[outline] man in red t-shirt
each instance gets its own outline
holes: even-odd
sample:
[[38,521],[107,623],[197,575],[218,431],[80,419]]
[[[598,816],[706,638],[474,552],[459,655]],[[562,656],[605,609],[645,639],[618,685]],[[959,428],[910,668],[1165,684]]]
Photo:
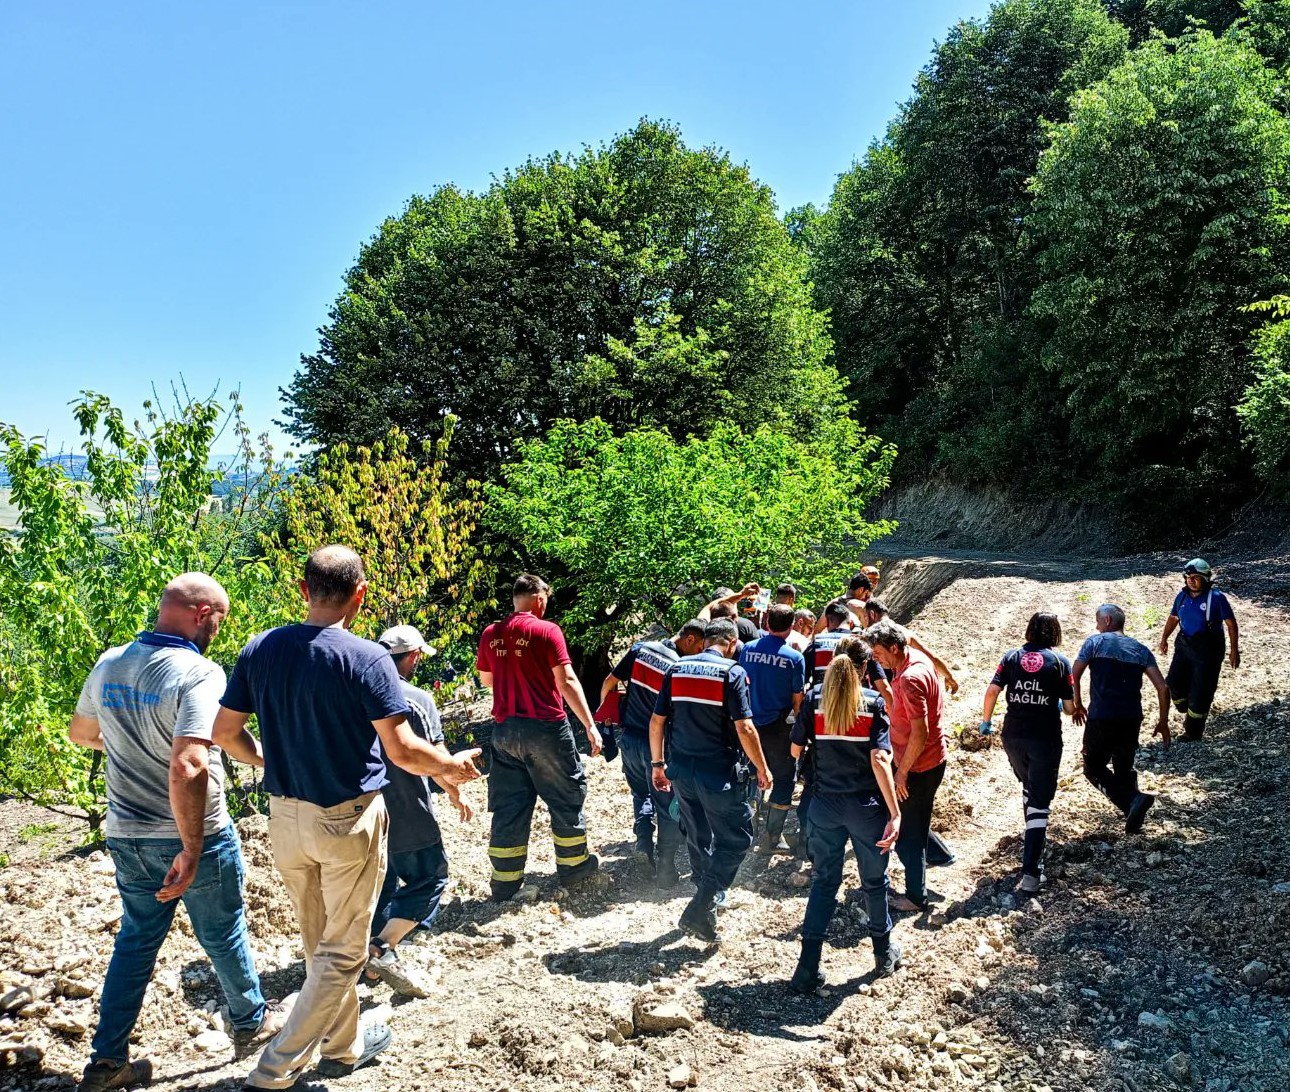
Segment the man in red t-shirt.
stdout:
[[875,657],[891,677],[893,700],[889,713],[893,751],[896,762],[895,781],[902,817],[901,831],[895,849],[905,869],[906,893],[890,902],[891,909],[909,911],[927,910],[926,853],[935,794],[943,779],[948,753],[942,727],[944,697],[939,679],[929,657],[909,646],[907,632],[886,619],[865,630],[863,636],[872,645]]
[[480,641],[476,665],[482,684],[493,691],[492,759],[488,787],[488,806],[492,816],[490,846],[492,899],[504,902],[522,887],[534,804],[540,795],[550,812],[558,875],[565,887],[576,884],[598,870],[598,858],[588,850],[585,819],[586,777],[565,710],[565,702],[585,728],[593,757],[601,752],[601,738],[580,684],[574,673],[563,633],[556,624],[543,620],[551,588],[538,576],[521,574],[513,588],[514,614],[485,628]]

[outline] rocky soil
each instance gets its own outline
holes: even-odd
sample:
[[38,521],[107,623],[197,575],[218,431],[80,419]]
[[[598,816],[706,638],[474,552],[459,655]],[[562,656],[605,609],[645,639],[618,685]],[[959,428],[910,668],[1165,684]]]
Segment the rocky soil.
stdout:
[[[1272,1092],[1290,1089],[1290,838],[1287,827],[1290,632],[1285,565],[1262,562],[1235,569],[1228,583],[1244,633],[1242,669],[1225,671],[1206,743],[1140,750],[1145,786],[1162,794],[1143,835],[1126,836],[1118,816],[1078,773],[1078,732],[1069,726],[1061,787],[1053,809],[1047,888],[1035,901],[1016,896],[1021,799],[1001,750],[954,745],[935,823],[959,855],[955,865],[931,872],[937,910],[897,922],[907,966],[894,978],[874,983],[854,870],[849,872],[825,965],[830,985],[819,998],[799,999],[783,985],[794,964],[809,870],[787,858],[748,858],[733,906],[721,913],[722,944],[708,949],[675,930],[689,888],[658,894],[630,862],[630,801],[618,766],[591,760],[590,833],[611,881],[603,892],[567,896],[559,890],[539,813],[526,901],[500,908],[487,903],[486,815],[467,826],[444,822],[456,888],[439,930],[406,952],[438,979],[437,995],[425,1001],[394,1000],[386,987],[363,988],[366,1007],[388,1017],[397,1041],[378,1066],[315,1087],[467,1090],[708,1088],[715,1090],[934,1089]],[[107,855],[69,849],[69,836],[20,834],[47,817],[12,801],[0,804],[0,847],[11,859],[0,872],[0,1089],[69,1089],[83,1064],[119,910]],[[1018,643],[1031,611],[1054,608],[1065,622],[1072,656],[1102,600],[1124,605],[1131,633],[1153,644],[1177,585],[1173,559],[1056,563],[949,556],[890,560],[882,593],[957,672],[963,688],[949,707],[954,725],[974,729],[982,691],[1001,651]],[[233,1062],[213,978],[181,911],[160,959],[138,1029],[138,1052],[153,1057],[162,1089],[233,1089],[247,1067]],[[248,864],[247,894],[258,964],[275,997],[299,987],[304,971],[291,910],[273,871],[262,818],[240,823]],[[482,812],[483,785],[466,790]]]

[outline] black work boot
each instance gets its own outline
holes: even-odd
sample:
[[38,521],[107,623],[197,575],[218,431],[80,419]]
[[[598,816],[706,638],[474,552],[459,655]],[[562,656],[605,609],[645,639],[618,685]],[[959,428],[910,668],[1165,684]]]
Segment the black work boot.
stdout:
[[756,847],[757,853],[772,854],[789,852],[789,847],[783,837],[783,831],[788,813],[787,809],[768,805],[765,815],[765,823],[762,834]]
[[145,1086],[151,1083],[153,1067],[148,1059],[119,1062],[109,1060],[101,1060],[90,1063],[85,1069],[81,1082],[77,1087],[77,1092],[104,1092],[111,1089],[126,1089]]
[[902,966],[903,951],[900,945],[891,940],[890,934],[885,936],[873,938],[876,977],[880,978],[889,976]]
[[799,994],[812,994],[825,984],[825,978],[819,971],[823,941],[803,939],[801,943],[801,950],[796,968],[789,982],[790,989]]
[[1148,811],[1155,804],[1155,795],[1139,792],[1131,803],[1126,815],[1126,833],[1132,834],[1140,832],[1143,828]]
[[711,943],[719,940],[716,928],[716,918],[713,893],[705,888],[701,888],[692,899],[680,917],[679,926],[684,932],[701,940]]

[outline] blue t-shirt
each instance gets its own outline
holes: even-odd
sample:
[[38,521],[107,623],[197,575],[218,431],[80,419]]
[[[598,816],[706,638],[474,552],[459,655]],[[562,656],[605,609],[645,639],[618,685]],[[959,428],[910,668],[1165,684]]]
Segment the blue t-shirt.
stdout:
[[805,677],[805,659],[802,653],[789,645],[785,637],[767,634],[743,647],[739,654],[739,663],[749,675],[750,699],[753,723],[759,727],[771,724],[791,711],[794,696],[803,692]]
[[1179,618],[1179,627],[1185,636],[1192,637],[1207,631],[1223,636],[1224,630],[1223,622],[1235,619],[1230,603],[1223,592],[1212,586],[1207,592],[1194,596],[1184,587],[1175,598],[1171,614]]
[[1104,719],[1117,718],[1140,719],[1143,714],[1141,698],[1142,679],[1147,670],[1156,666],[1155,656],[1144,644],[1119,632],[1101,632],[1088,637],[1079,650],[1077,660],[1088,665],[1091,678],[1089,713],[1090,718]]
[[742,753],[734,726],[734,721],[751,719],[748,676],[742,667],[712,650],[683,658],[669,668],[663,680],[654,712],[668,718],[669,776],[699,775],[716,789],[727,786],[734,763],[741,759]]
[[372,721],[409,713],[409,703],[388,650],[339,628],[294,624],[263,632],[253,637],[241,651],[220,703],[226,708],[258,716],[265,766],[264,786],[270,794],[299,799],[327,808],[381,788],[387,783],[385,765]]

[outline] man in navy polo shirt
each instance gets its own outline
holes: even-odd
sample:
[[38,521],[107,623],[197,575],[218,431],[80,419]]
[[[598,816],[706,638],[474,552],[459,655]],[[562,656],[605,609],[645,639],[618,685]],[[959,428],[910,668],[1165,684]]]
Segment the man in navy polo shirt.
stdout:
[[733,621],[718,618],[705,627],[705,651],[682,659],[666,671],[649,728],[654,788],[675,792],[692,859],[702,867],[695,879],[698,890],[678,922],[683,930],[706,941],[717,941],[715,910],[718,895],[732,884],[753,840],[751,809],[747,801],[748,760],[756,770],[756,785],[765,792],[773,783],[752,718],[746,671],[733,661],[738,637]]
[[[695,619],[684,624],[673,639],[636,642],[612,669],[601,688],[601,701],[622,682],[627,686],[619,704],[619,743],[624,773],[632,795],[637,858],[653,866],[658,887],[670,888],[679,881],[674,854],[682,839],[679,825],[671,813],[672,794],[653,788],[650,765],[649,725],[667,668],[684,656],[703,651],[706,623]],[[657,858],[653,843],[657,821]]]
[[[325,1077],[345,1076],[390,1045],[390,1029],[378,1022],[361,1029],[356,980],[367,962],[371,922],[386,870],[387,813],[380,790],[387,784],[385,757],[410,772],[455,785],[479,776],[473,764],[478,748],[450,755],[416,734],[408,724],[409,705],[388,650],[348,632],[364,601],[367,583],[361,559],[349,548],[334,545],[320,548],[308,557],[300,589],[309,609],[304,623],[279,627],[254,636],[240,653],[213,727],[214,742],[236,760],[264,767],[264,787],[270,795],[269,832],[274,858],[297,915],[306,956],[306,980],[284,1028],[266,1047],[245,1088],[291,1088],[322,1048],[317,1070]],[[246,729],[252,713],[259,720],[259,740]]]
[[[1156,798],[1139,790],[1134,764],[1143,714],[1141,691],[1144,674],[1156,688],[1161,706],[1156,731],[1169,746],[1169,690],[1152,654],[1144,644],[1124,634],[1125,612],[1115,604],[1103,604],[1096,612],[1096,633],[1083,642],[1073,666],[1076,724],[1084,719],[1083,768],[1086,777],[1126,816],[1126,831],[1133,834],[1141,830],[1147,813]],[[1087,711],[1082,702],[1082,677],[1086,669],[1091,673],[1091,700]]]
[[1204,559],[1195,558],[1184,567],[1185,587],[1177,594],[1160,640],[1159,653],[1167,655],[1169,638],[1176,629],[1180,631],[1166,680],[1175,707],[1184,717],[1183,741],[1201,740],[1222,667],[1226,644],[1224,630],[1230,643],[1227,658],[1233,670],[1240,666],[1239,631],[1230,603],[1223,592],[1214,587],[1211,567]]
[[762,835],[757,847],[759,852],[770,853],[790,850],[781,835],[791,806],[795,777],[795,762],[791,753],[790,720],[795,719],[803,699],[805,676],[805,658],[787,642],[794,618],[792,605],[777,603],[770,606],[766,614],[768,633],[742,647],[738,662],[748,675],[752,718],[774,781],[774,788],[769,798]]

